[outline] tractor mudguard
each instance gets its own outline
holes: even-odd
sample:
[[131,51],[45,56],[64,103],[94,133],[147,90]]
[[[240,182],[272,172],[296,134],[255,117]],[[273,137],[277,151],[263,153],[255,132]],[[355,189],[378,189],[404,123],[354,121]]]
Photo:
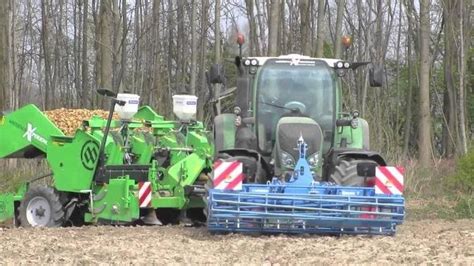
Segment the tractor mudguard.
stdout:
[[360,118],[357,118],[358,126],[354,128],[351,126],[340,126],[336,132],[334,143],[335,148],[357,149],[370,150],[370,135],[368,122],[364,119]]
[[[261,169],[266,173],[265,177],[268,177],[274,175],[273,170],[272,168],[264,158],[261,154],[254,150],[248,149],[229,149],[225,150],[221,150],[217,155],[216,153],[216,159],[227,159],[230,157],[240,158],[244,157],[251,158],[255,160],[255,162],[260,162]],[[245,167],[246,169],[245,163],[244,165],[244,172],[246,172]],[[254,167],[257,168],[257,166]]]
[[373,151],[362,150],[340,149],[333,149],[329,158],[333,157],[331,161],[335,163],[337,159],[343,157],[347,157],[357,159],[368,159],[372,160],[376,162],[381,166],[386,166],[387,164],[385,160],[380,154],[380,153]]
[[221,150],[227,149],[231,149],[235,147],[235,132],[236,134],[235,120],[236,116],[233,114],[222,114],[214,117],[214,138],[215,148],[218,153]]

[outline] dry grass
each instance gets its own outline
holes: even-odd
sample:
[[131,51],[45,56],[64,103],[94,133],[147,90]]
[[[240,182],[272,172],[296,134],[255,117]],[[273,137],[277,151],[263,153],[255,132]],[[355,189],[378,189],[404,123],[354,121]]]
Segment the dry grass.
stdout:
[[452,159],[444,159],[440,160],[436,160],[431,168],[422,168],[417,160],[401,160],[393,165],[400,165],[405,167],[405,190],[404,194],[406,199],[407,211],[407,219],[425,219],[442,218],[446,219],[467,218],[474,218],[474,202],[471,195],[466,194],[460,187],[460,184],[455,180],[454,176],[456,173],[456,161]]
[[[3,169],[0,173],[0,193],[10,192],[14,192],[25,182],[33,179],[39,176],[49,173],[50,171],[44,159],[31,160],[27,159],[9,159],[5,160],[0,160],[0,169]],[[50,178],[44,178],[46,179],[36,181],[39,182],[50,182]]]

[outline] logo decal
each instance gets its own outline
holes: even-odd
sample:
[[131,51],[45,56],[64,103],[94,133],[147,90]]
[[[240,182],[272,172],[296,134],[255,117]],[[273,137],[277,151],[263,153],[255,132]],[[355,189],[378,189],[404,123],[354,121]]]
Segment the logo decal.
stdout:
[[28,122],[26,131],[23,135],[23,137],[25,137],[30,143],[34,139],[44,144],[48,144],[47,143],[46,139],[34,132],[38,129],[36,127],[32,127],[34,126],[30,123],[29,124]]
[[300,61],[300,58],[291,58],[290,66],[295,66],[299,65]]
[[93,170],[96,164],[99,154],[99,149],[98,144],[91,140],[89,140],[82,146],[81,151],[81,161],[84,167],[88,170]]

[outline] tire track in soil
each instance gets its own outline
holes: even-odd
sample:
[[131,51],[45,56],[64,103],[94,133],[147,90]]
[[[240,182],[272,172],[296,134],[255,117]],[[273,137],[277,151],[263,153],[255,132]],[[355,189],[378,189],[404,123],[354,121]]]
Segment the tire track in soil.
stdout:
[[42,263],[69,264],[73,263],[86,264],[109,263],[122,264],[126,263],[141,264],[147,263],[182,264],[204,263],[209,264],[299,264],[318,263],[329,264],[340,263],[344,264],[355,263],[450,263],[474,264],[474,220],[423,220],[421,221],[407,221],[399,227],[397,235],[393,237],[346,236],[338,237],[301,235],[297,236],[278,235],[272,236],[250,236],[237,234],[221,235],[211,235],[203,228],[189,228],[178,226],[154,227],[131,227],[89,226],[78,228],[38,228],[34,229],[16,228],[0,228],[0,264],[22,263],[31,264]]

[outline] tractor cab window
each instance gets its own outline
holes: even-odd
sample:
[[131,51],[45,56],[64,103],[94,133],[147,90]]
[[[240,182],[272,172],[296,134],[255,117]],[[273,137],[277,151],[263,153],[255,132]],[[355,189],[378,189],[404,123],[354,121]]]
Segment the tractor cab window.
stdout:
[[334,96],[336,88],[336,78],[333,70],[323,62],[318,62],[313,60],[304,64],[290,64],[290,62],[268,61],[260,70],[257,77],[257,100],[256,104],[257,108],[257,136],[260,150],[267,152],[271,152],[275,142],[276,126],[279,119],[283,116],[298,115],[310,117],[316,121],[321,127],[326,138],[331,138],[333,130],[335,103]]

